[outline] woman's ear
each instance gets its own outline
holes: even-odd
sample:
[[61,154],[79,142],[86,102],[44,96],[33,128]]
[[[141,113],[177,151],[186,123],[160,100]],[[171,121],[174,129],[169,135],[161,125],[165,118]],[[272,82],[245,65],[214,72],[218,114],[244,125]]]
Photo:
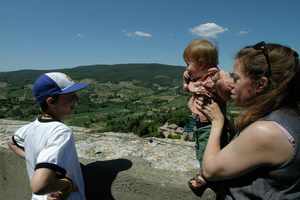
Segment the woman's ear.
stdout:
[[261,77],[257,82],[256,80],[256,91],[257,93],[261,93],[267,86],[269,82],[269,79],[266,77],[265,76]]

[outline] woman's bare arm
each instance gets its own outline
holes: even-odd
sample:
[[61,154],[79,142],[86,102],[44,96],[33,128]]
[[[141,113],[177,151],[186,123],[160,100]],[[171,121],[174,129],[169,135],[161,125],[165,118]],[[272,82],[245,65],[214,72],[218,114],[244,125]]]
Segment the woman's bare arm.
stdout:
[[240,176],[261,165],[278,165],[284,163],[292,157],[293,153],[293,147],[289,142],[285,134],[282,134],[281,130],[273,122],[267,121],[257,121],[241,132],[242,133],[226,146],[222,150],[220,147],[220,139],[223,125],[221,117],[221,112],[216,103],[209,105],[204,108],[206,114],[208,115],[212,122],[212,127],[210,136],[204,154],[202,165],[203,176],[209,180],[220,180]]

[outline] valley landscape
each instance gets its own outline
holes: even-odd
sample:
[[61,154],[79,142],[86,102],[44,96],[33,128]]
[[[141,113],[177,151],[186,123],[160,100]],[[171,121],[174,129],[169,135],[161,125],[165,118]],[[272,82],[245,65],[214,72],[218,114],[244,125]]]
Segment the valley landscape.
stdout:
[[[67,74],[77,81],[89,83],[89,87],[79,92],[80,101],[72,117],[66,120],[66,124],[88,128],[97,132],[115,131],[118,132],[132,132],[142,137],[151,136],[161,137],[158,128],[167,122],[176,124],[182,128],[187,121],[189,114],[186,104],[189,95],[183,91],[181,86],[182,82],[181,78],[184,67],[158,64],[121,64],[119,65],[97,65],[81,66],[70,69],[50,70],[63,72]],[[0,118],[32,121],[39,112],[39,107],[35,103],[31,92],[31,88],[34,81],[40,74],[50,71],[42,70],[22,70],[10,72],[0,72]]]

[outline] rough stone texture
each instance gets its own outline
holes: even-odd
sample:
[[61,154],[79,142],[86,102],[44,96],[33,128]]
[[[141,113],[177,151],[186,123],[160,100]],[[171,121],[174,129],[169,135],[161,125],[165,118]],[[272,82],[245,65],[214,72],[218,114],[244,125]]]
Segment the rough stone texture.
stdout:
[[[200,198],[191,193],[186,184],[190,177],[196,173],[198,168],[194,153],[194,143],[178,140],[151,138],[140,138],[132,134],[122,133],[91,133],[88,129],[77,127],[72,127],[76,141],[76,146],[81,162],[85,165],[84,170],[85,175],[89,200],[103,199],[120,200],[166,200],[170,199],[187,200],[200,199]],[[0,200],[9,200],[30,199],[29,187],[25,167],[25,162],[16,156],[7,149],[7,142],[16,129],[27,123],[22,121],[0,120]],[[201,199],[211,199],[215,198],[211,191],[206,191]]]

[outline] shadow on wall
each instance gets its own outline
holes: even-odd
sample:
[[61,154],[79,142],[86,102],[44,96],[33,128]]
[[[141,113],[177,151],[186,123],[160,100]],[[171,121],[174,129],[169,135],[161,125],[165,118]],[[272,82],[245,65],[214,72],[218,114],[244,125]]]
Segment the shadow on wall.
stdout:
[[85,182],[86,195],[88,200],[99,200],[103,199],[108,200],[115,200],[112,194],[111,188],[113,182],[117,176],[118,173],[122,171],[130,169],[132,167],[132,163],[130,160],[124,159],[115,159],[117,160],[102,161],[98,161],[87,164],[82,166]]
[[[117,160],[101,161],[97,161],[86,164],[83,168],[85,174],[85,178],[87,183],[86,188],[88,200],[172,200],[195,200],[200,198],[190,192],[185,182],[192,175],[178,176],[177,172],[172,173],[156,170],[147,165],[125,159],[115,159]],[[24,160],[18,157],[8,150],[0,147],[0,200],[12,200],[31,199],[31,191],[27,174]],[[211,200],[215,200],[215,195],[210,192],[208,193],[205,192],[201,199]],[[135,175],[142,174],[143,178]],[[81,160],[85,163],[89,162],[86,160]],[[166,180],[169,184],[165,185]]]
[[[131,161],[126,159],[115,159],[117,160],[100,161],[92,162],[83,166],[84,176],[86,180],[87,198],[89,200],[116,200],[113,196],[111,191],[111,187],[119,172],[130,169],[133,165]],[[14,154],[10,151],[4,148],[0,148],[0,200],[12,200],[31,199],[31,191],[27,174],[26,169],[25,161],[21,159]]]

